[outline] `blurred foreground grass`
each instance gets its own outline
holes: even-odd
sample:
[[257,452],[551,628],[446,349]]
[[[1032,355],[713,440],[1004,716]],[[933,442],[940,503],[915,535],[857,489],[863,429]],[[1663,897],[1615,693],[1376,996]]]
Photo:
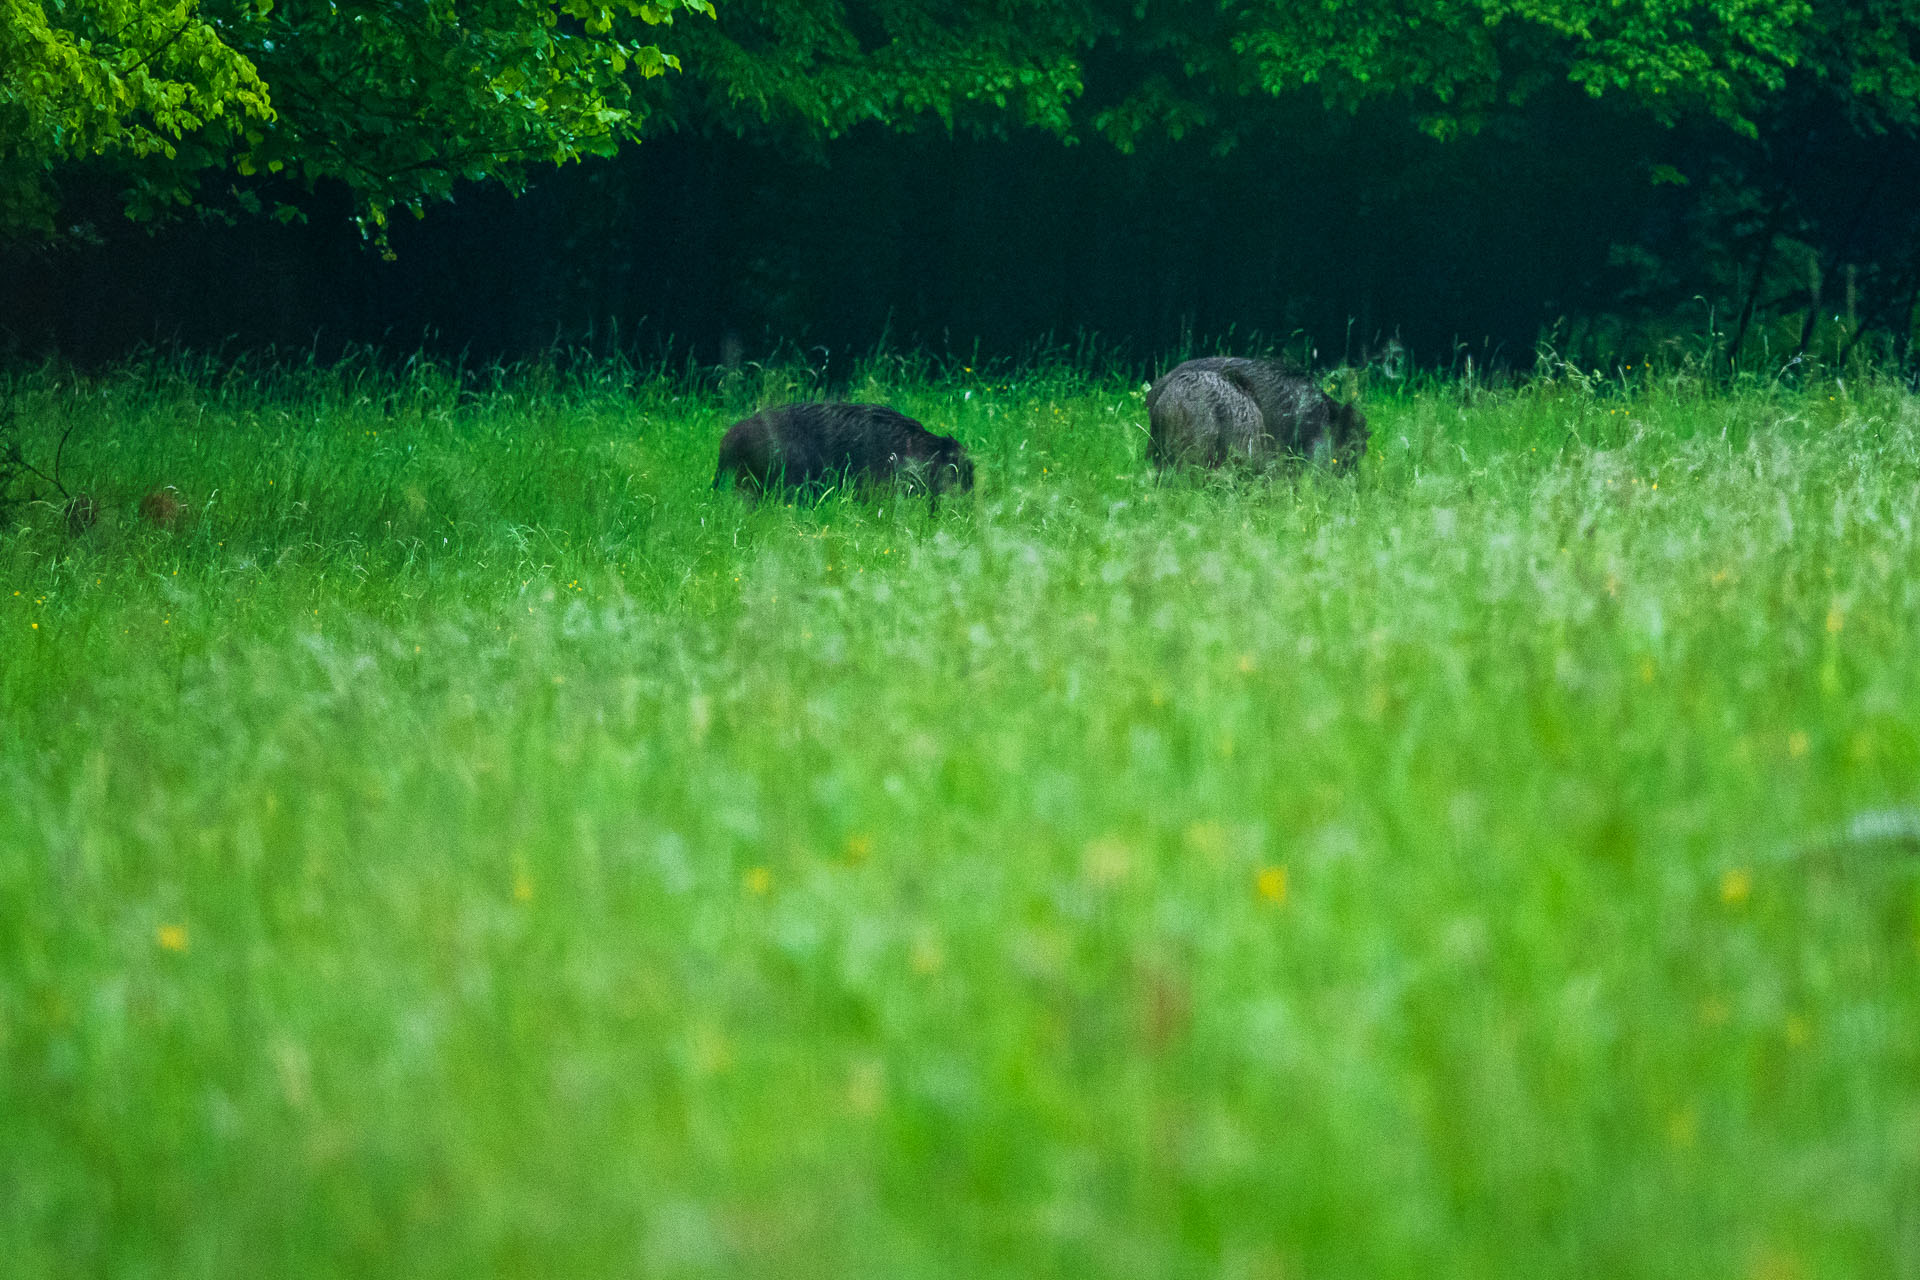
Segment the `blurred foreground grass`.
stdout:
[[[751,510],[708,487],[717,435],[748,402],[622,373],[479,386],[420,367],[221,379],[142,368],[79,385],[30,374],[12,386],[30,456],[75,424],[65,471],[106,513],[76,539],[51,507],[25,507],[0,534],[0,1271],[11,1275],[292,1276],[1914,1277],[1920,1266],[1920,402],[1885,384],[1708,391],[1676,377],[1604,389],[1555,381],[1497,395],[1452,385],[1368,398],[1375,443],[1357,479],[1149,481],[1138,387],[1061,370],[869,381],[860,388],[963,438],[981,460],[978,497],[931,518],[912,501]],[[176,485],[189,514],[170,532],[135,516],[143,492]]]

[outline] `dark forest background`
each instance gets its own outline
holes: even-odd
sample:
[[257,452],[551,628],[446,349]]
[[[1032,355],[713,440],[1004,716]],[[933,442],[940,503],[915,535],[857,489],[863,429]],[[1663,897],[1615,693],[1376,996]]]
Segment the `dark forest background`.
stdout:
[[[1909,364],[1920,275],[1920,148],[1910,124],[1803,69],[1736,124],[1713,112],[1651,113],[1641,101],[1552,81],[1454,131],[1419,127],[1403,95],[1364,99],[1343,110],[1306,91],[1232,97],[1207,128],[1138,131],[1118,145],[1100,132],[993,118],[984,123],[858,121],[812,130],[705,109],[691,89],[655,112],[639,143],[577,164],[531,170],[519,195],[494,182],[465,182],[370,237],[351,186],[333,178],[239,189],[219,174],[186,216],[138,223],[120,216],[122,181],[81,164],[62,176],[59,233],[0,247],[0,353],[101,363],[146,346],[337,353],[351,345],[458,353],[476,361],[522,358],[560,345],[711,362],[790,356],[831,361],[886,345],[982,359],[1090,337],[1142,361],[1191,345],[1284,346],[1321,364],[1369,361],[1396,349],[1429,368],[1460,360],[1530,365],[1540,343],[1588,361],[1684,352],[1771,366],[1864,354]],[[1084,105],[1132,74],[1100,60],[1088,56]],[[235,215],[229,196],[268,192],[289,218]]]

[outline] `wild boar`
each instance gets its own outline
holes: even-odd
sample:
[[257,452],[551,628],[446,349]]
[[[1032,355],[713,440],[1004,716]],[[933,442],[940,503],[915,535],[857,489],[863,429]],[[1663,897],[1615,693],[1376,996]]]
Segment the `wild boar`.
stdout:
[[783,487],[814,498],[836,485],[871,486],[894,483],[926,491],[935,510],[942,492],[972,490],[974,477],[973,463],[958,440],[932,433],[916,420],[883,405],[808,401],[765,409],[731,426],[721,439],[714,488],[719,489],[730,474],[736,490],[755,498]]
[[1220,467],[1234,462],[1263,468],[1282,458],[1304,458],[1334,466],[1350,465],[1366,452],[1366,420],[1357,406],[1334,401],[1312,380],[1279,361],[1233,357],[1209,357],[1186,361],[1163,375],[1150,387],[1147,400],[1150,421],[1148,459],[1157,467],[1184,465]]

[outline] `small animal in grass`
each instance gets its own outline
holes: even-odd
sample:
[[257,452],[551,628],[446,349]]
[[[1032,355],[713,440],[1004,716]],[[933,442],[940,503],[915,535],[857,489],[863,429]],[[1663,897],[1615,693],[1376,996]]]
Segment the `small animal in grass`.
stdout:
[[973,463],[958,440],[930,432],[919,422],[886,406],[831,402],[804,402],[765,409],[731,426],[721,439],[714,488],[732,475],[735,489],[754,498],[784,488],[815,498],[840,483],[863,487],[892,483],[926,491],[933,510],[944,492],[972,490],[974,476]]
[[185,514],[185,509],[172,485],[150,492],[141,498],[138,509],[140,516],[157,528],[171,530],[180,524]]
[[1335,401],[1312,380],[1277,360],[1230,357],[1208,357],[1186,361],[1161,376],[1148,390],[1149,425],[1148,460],[1158,468],[1189,465],[1218,468],[1233,464],[1264,468],[1283,458],[1303,458],[1334,466],[1350,465],[1366,452],[1366,421],[1358,406]]
[[62,509],[70,535],[77,537],[95,525],[98,519],[99,505],[93,497],[84,493],[72,495]]

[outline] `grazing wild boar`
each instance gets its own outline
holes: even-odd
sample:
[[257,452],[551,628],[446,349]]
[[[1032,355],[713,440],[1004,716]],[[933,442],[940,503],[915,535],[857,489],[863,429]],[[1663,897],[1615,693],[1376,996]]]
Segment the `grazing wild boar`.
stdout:
[[766,409],[731,426],[721,440],[714,486],[718,490],[727,476],[733,475],[735,489],[756,498],[772,489],[790,488],[815,497],[839,483],[867,486],[899,482],[925,489],[935,510],[942,492],[972,490],[973,464],[958,440],[932,433],[916,421],[884,405],[808,401]]
[[1352,464],[1366,451],[1366,420],[1357,406],[1334,401],[1313,381],[1279,361],[1233,357],[1210,357],[1186,361],[1163,375],[1150,387],[1147,398],[1150,422],[1148,460],[1156,466],[1195,465],[1217,468],[1235,462],[1263,468],[1281,458],[1300,457],[1336,466]]

